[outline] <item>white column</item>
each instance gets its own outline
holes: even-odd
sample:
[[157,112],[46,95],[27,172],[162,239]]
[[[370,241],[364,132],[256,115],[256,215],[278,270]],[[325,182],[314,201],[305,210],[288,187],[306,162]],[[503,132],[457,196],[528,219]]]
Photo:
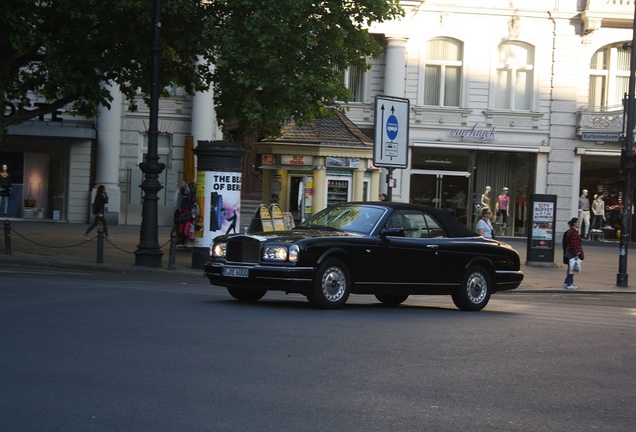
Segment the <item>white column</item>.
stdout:
[[387,37],[386,60],[384,83],[384,94],[388,96],[405,97],[406,60],[406,46],[407,38],[403,37],[392,37]]
[[537,153],[537,163],[535,183],[535,194],[547,194],[548,163],[548,153]]
[[119,172],[122,110],[123,96],[117,84],[110,84],[105,86],[109,91],[113,99],[110,103],[110,109],[100,104],[98,117],[96,122],[98,131],[96,155],[96,178],[91,197],[92,201],[96,188],[100,185],[104,185],[110,198],[107,207],[108,213],[113,222],[118,223],[121,206],[121,192],[119,184]]
[[214,108],[213,95],[212,91],[207,91],[203,92],[196,92],[193,98],[191,134],[194,138],[195,148],[198,140],[211,141],[215,140],[218,135],[219,140],[221,135],[216,133],[218,129],[214,113]]
[[198,92],[194,93],[191,120],[191,132],[194,139],[195,149],[198,140],[210,141],[222,139],[222,133],[218,125],[214,109],[214,104],[213,93],[210,89],[202,92]]

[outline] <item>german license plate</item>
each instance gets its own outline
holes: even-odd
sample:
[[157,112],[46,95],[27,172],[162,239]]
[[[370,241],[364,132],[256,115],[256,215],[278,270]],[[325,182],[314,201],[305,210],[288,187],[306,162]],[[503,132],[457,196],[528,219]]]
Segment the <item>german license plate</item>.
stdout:
[[222,270],[222,275],[228,277],[248,278],[248,269],[244,268],[228,267],[224,267]]

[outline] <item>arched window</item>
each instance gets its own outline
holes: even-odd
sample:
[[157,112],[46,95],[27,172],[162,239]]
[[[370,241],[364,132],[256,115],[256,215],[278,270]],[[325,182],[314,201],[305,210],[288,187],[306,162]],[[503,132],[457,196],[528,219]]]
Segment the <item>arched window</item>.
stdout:
[[428,41],[427,45],[424,84],[424,105],[460,107],[460,102],[462,75],[463,43],[457,40],[448,38],[436,38]]
[[534,93],[534,48],[530,45],[519,42],[506,42],[499,45],[499,59],[497,67],[495,98],[495,109],[520,110],[531,110]]
[[594,53],[590,63],[590,72],[588,102],[590,111],[604,111],[618,108],[622,105],[622,101],[628,91],[628,87],[630,68],[630,50],[623,49],[623,42],[611,45],[605,46]]

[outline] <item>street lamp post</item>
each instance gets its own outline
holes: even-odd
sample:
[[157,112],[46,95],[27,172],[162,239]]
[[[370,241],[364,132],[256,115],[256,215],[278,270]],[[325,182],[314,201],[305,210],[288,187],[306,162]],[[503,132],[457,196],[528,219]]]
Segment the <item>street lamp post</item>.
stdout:
[[624,177],[624,185],[621,216],[621,231],[619,251],[619,267],[616,285],[619,287],[628,287],[627,259],[628,250],[631,233],[631,228],[633,176],[634,164],[635,161],[633,148],[634,142],[634,129],[636,125],[634,100],[635,96],[636,51],[635,53],[636,41],[636,5],[635,7],[633,26],[633,37],[630,49],[630,73],[628,85],[628,94],[626,106],[626,114],[627,118],[625,135],[624,140],[625,144],[621,156],[621,167]]
[[148,136],[148,149],[145,161],[138,165],[144,174],[144,179],[141,185],[143,193],[142,216],[140,235],[140,241],[135,252],[135,264],[150,267],[161,267],[162,254],[158,241],[158,192],[163,188],[158,180],[159,174],[164,170],[165,165],[159,162],[158,149],[158,117],[159,95],[159,64],[160,56],[161,0],[155,0],[153,39],[151,47],[151,80],[150,113]]

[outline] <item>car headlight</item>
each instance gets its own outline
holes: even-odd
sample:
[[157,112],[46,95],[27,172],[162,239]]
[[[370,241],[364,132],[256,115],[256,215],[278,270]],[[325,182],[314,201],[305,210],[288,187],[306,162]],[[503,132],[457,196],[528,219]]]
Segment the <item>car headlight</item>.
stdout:
[[294,262],[298,261],[300,253],[300,249],[297,244],[296,246],[295,244],[290,246],[289,251],[288,258],[290,262]]
[[214,243],[212,248],[211,249],[210,253],[212,257],[220,258],[224,258],[226,255],[226,248],[227,244],[224,242],[220,242],[218,243]]
[[288,253],[287,247],[280,245],[276,245],[272,246],[267,246],[263,248],[263,260],[282,261],[287,261]]

